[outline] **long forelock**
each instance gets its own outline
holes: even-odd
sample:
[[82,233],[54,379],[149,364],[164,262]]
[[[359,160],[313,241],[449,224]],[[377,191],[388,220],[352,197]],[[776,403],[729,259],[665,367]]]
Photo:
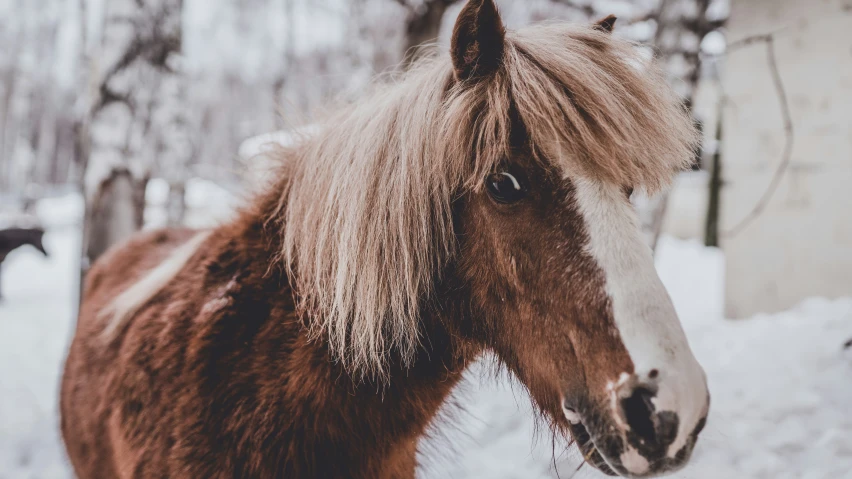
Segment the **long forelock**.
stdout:
[[410,364],[419,344],[420,311],[431,297],[442,268],[452,256],[455,244],[451,211],[453,199],[481,186],[483,177],[510,154],[514,116],[524,124],[529,148],[536,156],[572,174],[595,177],[610,182],[655,190],[664,186],[691,157],[696,135],[682,107],[656,67],[643,61],[632,45],[591,29],[555,25],[529,28],[508,36],[504,63],[492,77],[471,83],[454,83],[449,59],[427,59],[395,84],[382,86],[357,103],[328,118],[319,132],[289,155],[287,187],[282,200],[284,246],[283,257],[295,280],[300,312],[306,314],[312,335],[326,338],[333,356],[353,371],[383,375],[391,353]]
[[568,176],[591,177],[608,183],[639,188],[654,193],[668,186],[676,174],[688,166],[698,145],[698,135],[683,102],[668,85],[660,68],[644,56],[636,45],[592,28],[553,24],[522,30],[509,36],[503,72],[511,89],[512,100],[528,133],[531,152],[544,156],[543,160],[560,168]]

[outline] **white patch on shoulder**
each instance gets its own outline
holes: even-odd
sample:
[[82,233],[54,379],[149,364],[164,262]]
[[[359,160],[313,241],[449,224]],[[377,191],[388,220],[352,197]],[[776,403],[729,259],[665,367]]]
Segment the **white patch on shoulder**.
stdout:
[[[589,238],[587,250],[605,274],[607,293],[612,302],[615,323],[625,347],[634,365],[636,380],[653,382],[658,387],[653,401],[656,412],[671,411],[678,415],[679,425],[677,436],[667,452],[671,458],[683,447],[697,424],[707,413],[708,397],[705,374],[693,356],[671,300],[656,271],[651,250],[642,238],[636,212],[620,187],[588,179],[573,178],[578,209],[582,215]],[[623,377],[618,379],[619,385],[624,381]]]
[[182,270],[185,265],[209,235],[211,231],[203,231],[194,236],[186,242],[174,249],[164,261],[146,273],[140,279],[114,298],[111,302],[100,311],[99,317],[107,318],[107,322],[101,334],[105,340],[111,340],[115,334],[129,317],[148,301]]
[[230,292],[236,288],[237,282],[237,275],[234,275],[227,284],[218,288],[214,294],[202,307],[200,313],[196,318],[196,322],[202,322],[209,318],[214,314],[224,309],[233,303],[233,300],[230,295]]

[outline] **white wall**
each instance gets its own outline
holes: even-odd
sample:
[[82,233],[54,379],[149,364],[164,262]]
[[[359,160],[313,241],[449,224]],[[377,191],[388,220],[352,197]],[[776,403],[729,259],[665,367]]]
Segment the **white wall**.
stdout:
[[[795,130],[795,145],[789,170],[764,213],[738,236],[721,238],[726,257],[726,314],[730,317],[746,317],[761,311],[780,311],[809,296],[837,297],[852,294],[852,6],[848,0],[733,0],[728,36],[731,42],[758,33],[774,32],[779,72],[787,91]],[[781,111],[767,63],[765,45],[760,43],[729,53],[725,67],[724,88],[731,101],[724,113],[723,173],[725,184],[722,199],[723,231],[743,219],[765,191],[780,160],[784,142]]]

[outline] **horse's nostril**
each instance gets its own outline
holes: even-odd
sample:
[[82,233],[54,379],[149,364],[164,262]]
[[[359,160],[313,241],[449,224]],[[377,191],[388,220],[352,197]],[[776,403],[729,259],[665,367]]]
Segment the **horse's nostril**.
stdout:
[[667,447],[675,441],[677,435],[679,424],[679,419],[676,413],[669,411],[664,411],[657,414],[654,420],[657,439],[660,447]]
[[655,396],[655,392],[647,387],[639,386],[632,391],[630,396],[621,400],[621,404],[627,424],[635,440],[646,447],[656,450],[663,450],[675,441],[678,432],[679,422],[678,414],[671,411],[656,411],[652,400]]
[[637,387],[628,398],[622,399],[621,403],[627,423],[633,432],[637,434],[639,438],[652,443],[656,442],[656,433],[653,418],[654,410],[654,406],[651,400],[655,395],[652,391],[643,387]]

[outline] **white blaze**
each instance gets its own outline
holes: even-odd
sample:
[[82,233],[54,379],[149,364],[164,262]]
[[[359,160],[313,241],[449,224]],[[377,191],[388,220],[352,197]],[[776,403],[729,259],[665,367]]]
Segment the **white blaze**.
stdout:
[[[578,209],[582,215],[589,240],[587,249],[604,273],[607,291],[612,303],[615,323],[625,347],[635,367],[635,373],[639,381],[653,383],[659,388],[653,400],[656,412],[673,411],[680,420],[677,435],[667,452],[672,458],[685,444],[699,421],[706,416],[708,406],[706,380],[703,370],[694,358],[669,296],[656,272],[650,247],[643,241],[638,224],[637,214],[620,187],[587,179],[573,179]],[[656,369],[659,375],[653,380],[648,379],[649,372]]]

